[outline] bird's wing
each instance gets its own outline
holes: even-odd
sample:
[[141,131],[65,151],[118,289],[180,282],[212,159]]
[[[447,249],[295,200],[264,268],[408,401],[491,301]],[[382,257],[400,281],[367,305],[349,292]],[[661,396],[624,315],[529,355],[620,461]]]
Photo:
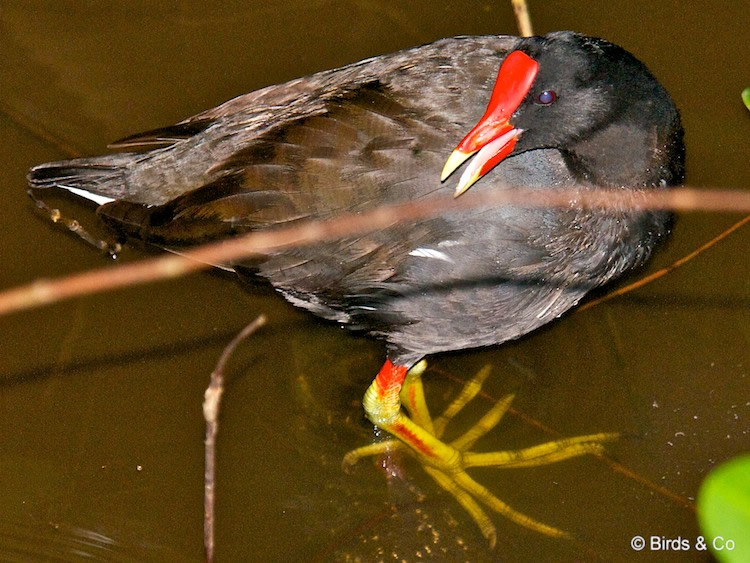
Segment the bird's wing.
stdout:
[[[153,205],[136,201],[118,200],[101,207],[98,213],[112,226],[144,240],[161,244],[190,244],[246,230],[276,226],[307,218],[326,218],[343,211],[356,212],[380,204],[423,197],[440,189],[450,190],[440,183],[439,173],[442,162],[455,140],[455,124],[406,104],[389,87],[378,82],[370,82],[330,100],[312,114],[278,123],[261,134],[243,139],[232,131],[220,140],[205,131],[202,144],[232,143],[226,158],[212,162],[203,174],[209,180],[161,204]],[[175,160],[177,156],[163,151],[160,158]],[[160,174],[168,176],[169,170],[164,162]],[[161,133],[152,138],[166,138]]]

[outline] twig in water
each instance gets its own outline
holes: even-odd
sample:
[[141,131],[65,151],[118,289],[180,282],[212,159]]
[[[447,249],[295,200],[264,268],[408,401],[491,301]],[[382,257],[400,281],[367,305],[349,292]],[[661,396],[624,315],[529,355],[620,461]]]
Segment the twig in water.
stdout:
[[587,302],[576,309],[576,312],[581,312],[646,285],[670,273],[699,255],[710,248],[730,234],[750,222],[750,214],[702,245],[685,256],[676,261],[672,264],[623,287],[617,290],[611,292],[597,299]]
[[244,328],[225,348],[211,376],[210,383],[205,392],[203,407],[204,418],[206,422],[205,457],[204,490],[204,546],[206,559],[209,563],[213,562],[214,549],[215,461],[216,457],[215,450],[216,438],[218,430],[218,417],[220,402],[223,391],[224,367],[238,345],[245,339],[251,335],[267,321],[265,315],[260,315],[251,323]]
[[529,13],[527,7],[526,0],[511,0],[516,18],[520,36],[525,37],[533,36],[533,31]]
[[750,192],[739,190],[701,190],[683,187],[669,190],[640,191],[557,187],[553,190],[542,192],[525,188],[510,188],[464,195],[456,201],[451,195],[380,206],[375,209],[342,215],[323,221],[305,221],[287,228],[270,231],[258,231],[194,248],[179,255],[165,255],[135,263],[77,274],[58,280],[38,280],[28,285],[0,291],[0,316],[13,312],[58,302],[70,298],[163,279],[170,279],[217,264],[227,263],[251,256],[294,247],[299,248],[321,242],[388,228],[400,221],[409,221],[438,215],[442,212],[457,212],[486,205],[514,205],[528,208],[549,207],[622,210],[669,209],[680,211],[724,211],[737,212],[750,211]]

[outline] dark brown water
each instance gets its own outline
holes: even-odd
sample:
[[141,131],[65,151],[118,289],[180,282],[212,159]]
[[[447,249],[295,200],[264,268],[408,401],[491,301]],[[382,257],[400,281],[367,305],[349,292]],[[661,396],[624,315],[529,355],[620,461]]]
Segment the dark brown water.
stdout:
[[[515,409],[564,436],[616,430],[627,435],[607,449],[629,474],[602,460],[585,457],[531,470],[477,471],[473,474],[513,507],[574,534],[580,543],[546,539],[498,517],[499,546],[492,552],[465,513],[409,460],[399,460],[396,479],[366,461],[350,476],[339,469],[344,452],[373,438],[358,401],[383,358],[382,346],[296,311],[276,296],[245,291],[231,276],[203,273],[185,279],[89,298],[0,319],[0,560],[199,560],[202,556],[203,392],[216,359],[231,336],[262,311],[270,323],[240,350],[231,365],[219,441],[217,557],[222,561],[357,560],[630,560],[632,535],[695,538],[699,533],[691,506],[702,478],[716,464],[750,448],[750,234],[746,228],[662,281],[590,311],[572,315],[519,342],[495,349],[433,358],[427,380],[428,398],[438,407],[485,363],[495,366],[484,396],[454,425],[458,431],[486,410],[492,399],[516,390]],[[33,133],[40,128],[82,153],[100,153],[111,139],[176,121],[246,91],[371,56],[457,34],[516,33],[508,1],[392,2],[381,1],[225,2],[208,8],[205,2],[70,2],[27,0],[0,4],[0,228],[1,288],[107,265],[108,260],[40,216],[25,195],[25,171],[33,164],[68,156],[62,147]],[[687,133],[690,185],[747,188],[750,119],[738,96],[748,82],[746,9],[738,2],[590,2],[531,2],[536,32],[573,29],[605,37],[630,49],[663,81],[681,108]],[[673,262],[738,219],[735,215],[680,216],[672,241],[649,265],[650,272]],[[537,444],[550,436],[516,414],[476,445],[484,451]],[[657,560],[706,559],[704,552],[650,554]],[[89,208],[67,206],[77,218],[94,224]],[[144,250],[130,250],[122,260],[142,258]]]

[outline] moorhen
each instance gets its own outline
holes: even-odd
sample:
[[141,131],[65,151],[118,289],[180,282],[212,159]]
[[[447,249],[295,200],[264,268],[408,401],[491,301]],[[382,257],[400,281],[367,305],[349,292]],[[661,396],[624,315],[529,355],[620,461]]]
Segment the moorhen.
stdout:
[[[543,192],[561,186],[623,190],[660,190],[683,181],[684,150],[680,117],[668,93],[636,57],[606,40],[570,32],[558,32],[539,37],[458,37],[370,59],[243,95],[177,124],[130,137],[112,145],[128,152],[38,165],[27,175],[32,188],[59,187],[97,202],[99,217],[119,234],[174,249],[257,229],[266,229],[455,191],[446,179],[468,160],[455,193],[460,194],[475,182],[480,190],[499,190],[516,185]],[[458,211],[316,246],[276,252],[254,260],[220,266],[253,272],[269,281],[290,302],[323,317],[384,339],[388,357],[363,400],[369,419],[412,449],[430,474],[468,510],[491,542],[495,530],[479,502],[523,525],[551,535],[565,534],[511,509],[469,477],[464,468],[478,465],[529,466],[600,450],[611,434],[580,437],[519,451],[478,454],[467,451],[476,439],[497,423],[509,402],[502,399],[473,430],[449,444],[439,440],[446,421],[474,395],[481,381],[471,382],[446,415],[433,421],[426,410],[419,377],[427,354],[497,344],[523,335],[564,314],[590,290],[643,263],[668,230],[669,216],[663,212],[620,210],[582,211],[572,202],[569,208],[483,207]],[[380,444],[349,453],[347,462],[383,449]],[[400,396],[412,418],[402,413]]]

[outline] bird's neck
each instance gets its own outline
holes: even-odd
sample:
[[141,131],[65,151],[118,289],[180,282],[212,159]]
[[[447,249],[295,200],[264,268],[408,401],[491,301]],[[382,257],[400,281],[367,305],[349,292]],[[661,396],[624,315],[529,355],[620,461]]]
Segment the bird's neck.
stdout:
[[677,112],[665,123],[664,116],[660,119],[651,119],[649,113],[655,109],[646,101],[633,109],[630,115],[593,132],[580,141],[572,145],[567,156],[569,167],[574,174],[596,185],[614,187],[659,187],[680,184],[684,181],[684,150],[680,120]]
[[568,165],[574,175],[595,185],[612,187],[625,186],[658,186],[661,179],[654,169],[653,148],[656,144],[655,131],[642,131],[633,126],[625,124],[614,124],[597,132],[576,144],[566,154]]

